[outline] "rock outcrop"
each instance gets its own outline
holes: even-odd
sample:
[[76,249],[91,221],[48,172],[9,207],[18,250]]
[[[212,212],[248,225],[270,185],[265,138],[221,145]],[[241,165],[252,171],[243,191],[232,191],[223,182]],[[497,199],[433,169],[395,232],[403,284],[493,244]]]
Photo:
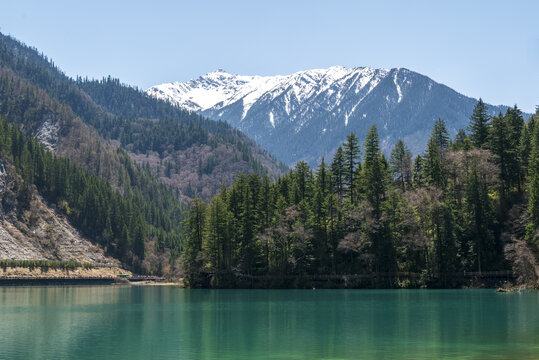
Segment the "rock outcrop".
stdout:
[[36,191],[32,190],[28,206],[24,206],[17,197],[17,191],[21,181],[10,169],[9,165],[0,160],[0,259],[32,260],[51,260],[89,262],[96,264],[117,264],[117,260],[105,255],[103,250],[83,237],[59,211],[49,206]]

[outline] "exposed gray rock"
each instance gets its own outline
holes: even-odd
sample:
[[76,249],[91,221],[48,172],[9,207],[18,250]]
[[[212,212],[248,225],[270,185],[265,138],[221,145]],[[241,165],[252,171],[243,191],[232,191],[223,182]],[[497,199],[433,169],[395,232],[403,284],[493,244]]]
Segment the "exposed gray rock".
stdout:
[[43,143],[47,149],[54,152],[56,150],[58,139],[59,124],[56,115],[52,114],[49,114],[44,117],[44,120],[37,130],[36,129],[35,135],[41,143]]
[[103,250],[83,237],[69,222],[63,214],[47,205],[43,198],[34,191],[30,205],[27,209],[21,209],[16,201],[17,177],[13,177],[4,162],[0,161],[0,259],[31,260],[53,260],[87,262],[106,264],[117,263],[119,262],[105,255]]
[[0,196],[4,191],[5,189],[7,184],[6,183],[7,174],[3,163],[1,159],[0,160]]

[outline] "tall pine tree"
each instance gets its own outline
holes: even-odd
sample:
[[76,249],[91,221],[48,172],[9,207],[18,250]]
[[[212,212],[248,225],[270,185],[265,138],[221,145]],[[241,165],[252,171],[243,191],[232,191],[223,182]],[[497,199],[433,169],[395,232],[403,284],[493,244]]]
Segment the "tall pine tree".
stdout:
[[352,205],[355,201],[356,194],[355,187],[356,183],[357,171],[358,160],[360,156],[360,152],[357,138],[353,132],[347,137],[347,141],[344,145],[344,163],[346,171],[344,177],[344,183],[348,189],[348,195]]
[[412,175],[412,165],[411,160],[412,156],[410,151],[405,145],[403,141],[399,139],[394,148],[391,154],[390,161],[391,169],[393,173],[394,179],[403,192],[405,191],[410,184]]
[[475,106],[472,115],[471,115],[469,128],[470,132],[470,137],[473,145],[479,148],[483,147],[488,143],[489,129],[490,116],[488,113],[488,109],[480,97],[478,102]]
[[536,231],[539,227],[539,126],[535,126],[534,133],[532,140],[532,148],[529,166],[529,176],[530,180],[529,187],[529,213],[531,222],[528,228],[528,235],[531,237],[535,236]]

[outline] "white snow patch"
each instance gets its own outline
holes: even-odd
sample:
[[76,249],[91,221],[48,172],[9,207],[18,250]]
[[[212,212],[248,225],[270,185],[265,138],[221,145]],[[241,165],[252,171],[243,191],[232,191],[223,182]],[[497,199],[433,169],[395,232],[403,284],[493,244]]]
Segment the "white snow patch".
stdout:
[[274,116],[273,112],[270,112],[269,115],[269,120],[273,128],[275,128],[275,125]]
[[400,103],[402,99],[403,96],[402,93],[400,86],[398,83],[397,78],[397,71],[396,73],[395,71],[393,80],[396,87],[396,89],[398,93],[399,97],[397,102]]
[[[356,94],[370,83],[369,92],[376,86],[381,79],[386,76],[389,71],[385,69],[376,69],[367,67],[347,68],[340,66],[334,66],[326,69],[315,69],[297,72],[289,75],[263,76],[251,76],[230,74],[222,70],[218,70],[184,83],[180,82],[168,83],[154,86],[145,91],[148,95],[168,101],[175,105],[192,111],[217,110],[241,100],[243,101],[242,120],[246,116],[251,107],[263,96],[271,101],[284,93],[285,110],[289,116],[291,112],[291,93],[296,99],[298,104],[327,91],[326,97],[334,94],[333,86],[344,87],[351,77],[356,76],[359,80],[355,90]],[[340,91],[335,94],[336,98],[329,110],[339,105],[343,95]]]

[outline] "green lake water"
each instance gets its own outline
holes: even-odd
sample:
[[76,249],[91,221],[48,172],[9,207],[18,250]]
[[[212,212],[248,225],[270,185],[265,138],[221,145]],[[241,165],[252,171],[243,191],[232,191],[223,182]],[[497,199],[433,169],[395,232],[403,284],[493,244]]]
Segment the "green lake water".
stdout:
[[506,294],[492,290],[271,290],[191,290],[172,287],[75,286],[71,287],[0,287],[0,359],[183,359],[476,359],[539,359],[539,291]]

